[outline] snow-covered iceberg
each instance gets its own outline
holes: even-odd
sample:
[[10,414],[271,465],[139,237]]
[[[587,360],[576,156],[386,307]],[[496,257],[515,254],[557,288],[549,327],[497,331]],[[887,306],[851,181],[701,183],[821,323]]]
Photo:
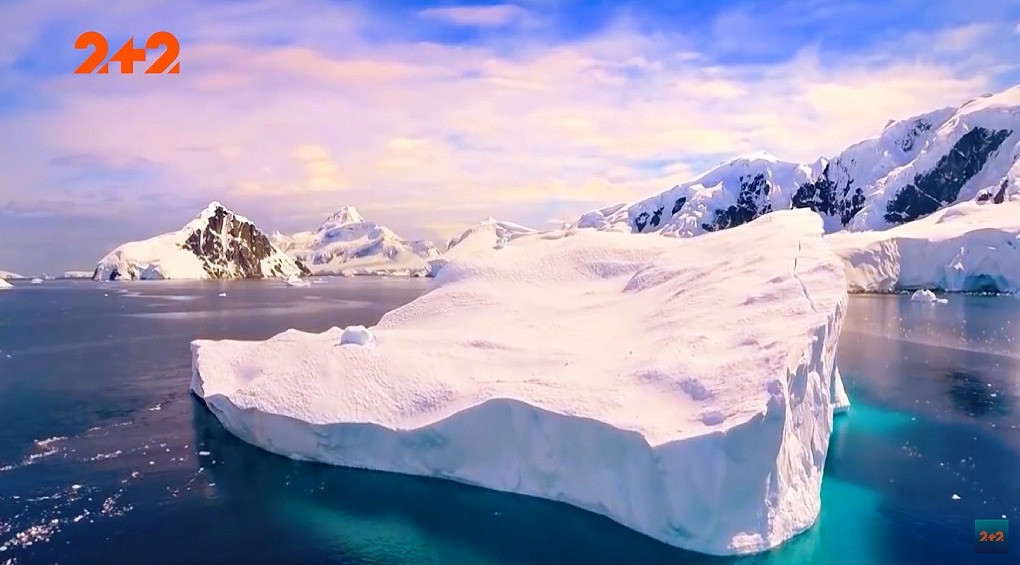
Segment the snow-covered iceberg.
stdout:
[[13,285],[9,283],[6,279],[0,278],[0,290],[5,290],[13,288]]
[[344,206],[325,220],[314,232],[302,232],[291,235],[275,234],[271,237],[275,245],[305,265],[316,275],[375,275],[424,276],[426,272],[426,261],[438,256],[439,252],[432,243],[426,240],[411,240],[403,238],[388,228],[365,220],[353,206]]
[[214,200],[194,219],[180,230],[140,241],[128,242],[116,248],[100,260],[93,274],[94,280],[143,279],[195,279],[287,277],[310,274],[308,270],[298,261],[277,249],[266,235],[250,220],[229,210]]
[[265,341],[193,341],[192,389],[232,434],[282,456],[346,466],[445,478],[490,488],[562,501],[599,514],[671,545],[712,554],[742,554],[765,550],[808,528],[819,514],[821,480],[840,383],[833,359],[847,300],[843,266],[822,239],[822,221],[812,212],[801,210],[775,213],[735,229],[684,240],[572,229],[520,236],[500,247],[451,259],[436,277],[434,288],[414,301],[385,315],[375,328],[334,328],[320,335],[290,330]]
[[965,202],[940,210],[929,216],[888,230],[832,234],[825,238],[837,254],[844,258],[849,289],[853,292],[886,292],[904,289],[934,289],[946,291],[975,291],[1020,292],[1020,196],[1015,196],[1010,200],[997,204],[990,202]]

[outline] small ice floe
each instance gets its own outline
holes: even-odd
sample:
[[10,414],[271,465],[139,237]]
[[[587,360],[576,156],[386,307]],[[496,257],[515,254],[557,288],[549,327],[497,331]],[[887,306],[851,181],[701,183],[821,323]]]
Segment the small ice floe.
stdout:
[[292,275],[288,278],[285,281],[288,286],[296,287],[300,287],[309,286],[310,284],[308,281],[304,280],[297,276]]
[[935,293],[927,289],[921,289],[914,292],[911,297],[912,302],[936,304],[944,304],[948,303],[948,299],[941,299],[936,296]]
[[34,285],[42,284],[44,282],[43,279],[39,278],[34,278],[29,282]]
[[344,329],[340,337],[339,345],[346,345],[350,344],[357,345],[371,345],[375,343],[375,338],[371,331],[364,326],[357,325],[355,326],[349,326]]
[[202,450],[204,451],[199,451],[198,454],[200,456],[210,456],[211,454],[211,452],[210,451],[206,451]]
[[954,493],[951,498],[954,500],[960,500],[961,498],[959,495]]
[[218,294],[219,297],[226,297],[227,295],[227,293],[223,292]]

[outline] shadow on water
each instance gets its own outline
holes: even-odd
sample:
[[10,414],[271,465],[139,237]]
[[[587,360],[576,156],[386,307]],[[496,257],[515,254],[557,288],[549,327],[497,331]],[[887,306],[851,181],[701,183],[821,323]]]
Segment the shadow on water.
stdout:
[[977,417],[992,415],[1003,416],[1013,413],[1014,409],[1011,395],[1001,393],[992,387],[992,383],[985,379],[981,373],[961,368],[948,371],[945,378],[949,381],[948,393],[958,411]]

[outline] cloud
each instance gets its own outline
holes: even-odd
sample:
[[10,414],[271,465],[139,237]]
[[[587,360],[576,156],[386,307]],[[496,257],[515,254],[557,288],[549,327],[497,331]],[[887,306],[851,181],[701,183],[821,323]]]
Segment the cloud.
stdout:
[[418,12],[423,17],[462,26],[488,28],[501,27],[522,21],[528,16],[528,12],[520,7],[507,4],[476,6],[460,6],[428,8]]
[[[640,197],[677,183],[732,155],[763,149],[789,160],[811,160],[878,133],[889,119],[907,117],[1000,88],[1017,70],[1008,55],[1020,46],[1004,20],[914,31],[848,49],[835,49],[814,38],[785,36],[783,49],[767,48],[767,59],[727,58],[739,43],[719,51],[709,38],[725,29],[731,35],[755,22],[722,13],[704,28],[650,29],[626,16],[569,38],[549,34],[549,30],[471,42],[414,37],[399,17],[360,12],[322,0],[309,0],[304,11],[282,14],[277,2],[208,5],[181,0],[182,11],[141,15],[182,36],[182,74],[162,76],[70,75],[66,68],[17,77],[18,92],[31,92],[31,104],[5,103],[4,85],[13,67],[0,67],[0,131],[17,142],[0,154],[0,204],[23,215],[42,202],[73,202],[76,215],[137,217],[174,207],[186,221],[187,207],[222,198],[269,229],[309,229],[342,204],[355,204],[369,217],[414,237],[439,231],[424,225],[465,226],[489,215],[537,225],[549,218],[572,218],[591,208]],[[126,0],[105,11],[104,29],[127,25],[137,10]],[[531,14],[509,5],[511,15],[483,11],[460,21],[515,21]],[[0,48],[14,60],[24,60],[39,30]],[[809,18],[831,17],[835,4],[819,0]],[[18,9],[46,11],[32,2]],[[418,22],[424,15],[414,11],[405,17]]]

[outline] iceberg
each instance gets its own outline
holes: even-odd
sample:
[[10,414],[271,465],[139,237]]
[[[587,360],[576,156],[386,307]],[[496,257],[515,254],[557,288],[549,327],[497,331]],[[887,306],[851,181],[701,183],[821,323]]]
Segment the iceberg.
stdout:
[[948,299],[943,298],[941,299],[936,296],[934,292],[926,289],[921,289],[914,292],[911,296],[911,301],[916,303],[937,304],[948,304]]
[[900,290],[931,289],[953,292],[989,292],[1014,293],[1020,290],[1020,195],[999,204],[973,201],[960,203],[940,210],[926,217],[887,230],[830,234],[825,239],[846,264],[846,277],[851,292],[888,292]]
[[14,288],[12,284],[8,283],[6,279],[0,278],[0,290],[5,290],[9,289]]
[[518,236],[499,247],[451,258],[437,275],[432,288],[416,300],[384,315],[375,327],[333,328],[320,334],[289,330],[264,341],[193,341],[191,389],[230,432],[249,443],[287,457],[344,466],[442,478],[572,504],[674,546],[711,554],[747,554],[770,549],[811,526],[819,514],[821,480],[836,408],[847,401],[834,363],[837,341],[847,302],[843,265],[822,238],[822,220],[811,211],[779,211],[730,230],[682,239],[573,228]]

